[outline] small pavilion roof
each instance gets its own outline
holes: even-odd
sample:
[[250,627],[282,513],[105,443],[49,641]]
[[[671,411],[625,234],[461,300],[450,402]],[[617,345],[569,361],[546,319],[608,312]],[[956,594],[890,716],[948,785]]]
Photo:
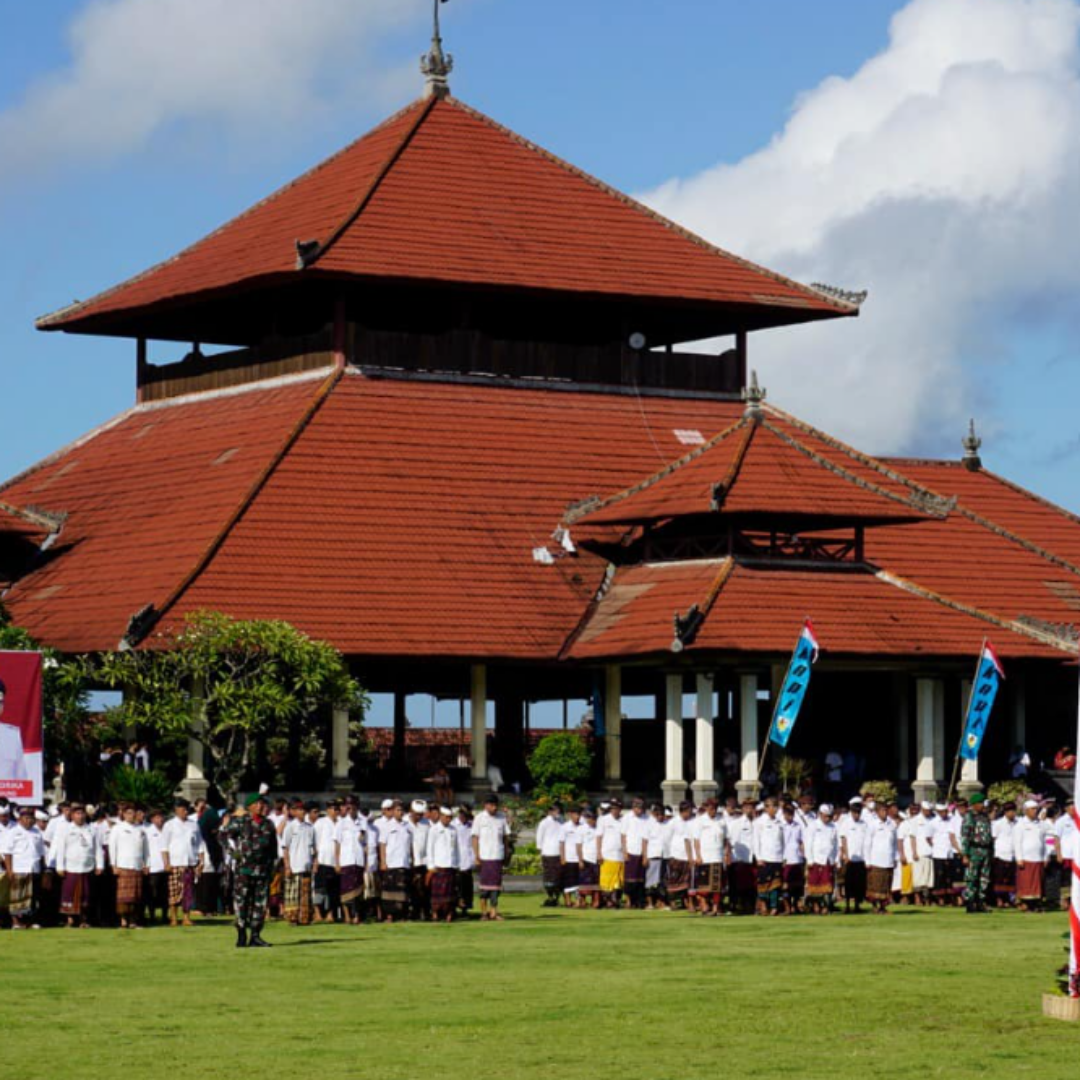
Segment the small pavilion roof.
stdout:
[[352,144],[173,257],[96,296],[39,319],[38,328],[130,334],[133,316],[165,306],[193,303],[232,291],[313,278],[418,282],[726,306],[756,313],[757,326],[858,314],[858,303],[833,290],[802,285],[722,250],[452,98],[431,97],[413,103]]

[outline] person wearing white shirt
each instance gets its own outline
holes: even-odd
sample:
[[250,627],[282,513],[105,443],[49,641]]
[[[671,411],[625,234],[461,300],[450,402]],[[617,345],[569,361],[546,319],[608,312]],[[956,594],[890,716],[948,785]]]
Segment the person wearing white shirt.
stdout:
[[957,851],[955,834],[950,827],[948,805],[938,802],[935,806],[935,825],[931,841],[934,870],[933,881],[933,892],[935,903],[940,906],[948,906],[953,903],[952,880],[952,857]]
[[899,895],[903,903],[910,905],[914,902],[913,869],[910,859],[910,834],[919,815],[919,807],[914,803],[907,808],[907,812],[901,815],[895,803],[889,803],[889,816],[897,826],[898,857],[894,869],[892,884],[892,892]]
[[882,803],[876,805],[874,816],[867,822],[867,847],[866,851],[867,887],[866,896],[878,914],[887,914],[892,892],[892,882],[898,859],[898,827],[895,821],[889,817],[886,805]]
[[1046,839],[1047,829],[1046,823],[1038,819],[1039,807],[1035,800],[1026,800],[1023,805],[1024,815],[1016,821],[1013,833],[1014,848],[1016,861],[1016,897],[1022,910],[1034,910],[1041,907],[1044,893],[1044,880],[1047,851]]
[[867,883],[866,859],[868,839],[868,823],[863,817],[863,802],[856,796],[849,803],[849,813],[838,826],[841,864],[843,875],[843,891],[845,902],[845,913],[850,912],[853,903],[856,914],[860,909],[861,903],[866,899]]
[[741,805],[741,811],[733,814],[728,820],[728,833],[731,851],[730,878],[730,893],[733,911],[739,914],[750,914],[754,912],[757,895],[757,878],[754,860],[756,805],[752,799],[744,799]]
[[925,906],[930,903],[934,880],[933,849],[933,839],[938,820],[934,817],[932,802],[922,801],[917,815],[911,819],[906,839],[907,857],[911,866],[912,888],[916,905]]
[[326,806],[324,815],[317,818],[313,825],[316,849],[316,868],[313,875],[312,890],[315,922],[336,922],[341,918],[340,877],[340,855],[338,833],[340,818],[340,804],[332,799]]
[[695,870],[695,889],[700,915],[719,916],[724,887],[724,866],[730,862],[730,847],[726,822],[718,813],[718,801],[711,797],[705,804],[705,814],[699,818],[694,842]]
[[145,829],[148,847],[148,868],[149,872],[146,893],[146,915],[148,923],[154,921],[156,913],[160,912],[161,920],[164,924],[168,917],[168,873],[164,865],[162,836],[165,820],[163,810],[153,809]]
[[650,822],[646,809],[644,800],[635,797],[632,801],[630,814],[623,818],[623,846],[625,861],[625,887],[629,908],[638,910],[645,909],[645,892],[646,872],[649,856],[647,840]]
[[312,877],[316,861],[316,844],[314,827],[307,817],[308,806],[298,799],[291,807],[291,816],[281,834],[284,865],[284,915],[286,920],[294,925],[308,925],[312,920]]
[[598,901],[599,887],[599,849],[598,839],[599,835],[597,815],[590,807],[582,813],[582,821],[579,831],[579,842],[581,854],[581,861],[579,865],[579,894],[582,906],[596,907]]
[[1012,906],[1016,887],[1016,861],[1014,835],[1017,812],[1016,803],[1009,801],[1002,806],[1000,814],[992,823],[992,833],[994,845],[991,876],[995,905],[999,907]]
[[753,850],[757,865],[757,887],[759,907],[762,911],[774,916],[779,914],[779,899],[782,886],[782,873],[784,853],[784,842],[781,819],[778,814],[779,807],[776,799],[771,797],[765,800],[762,814],[755,819],[753,829]]
[[453,920],[456,903],[456,885],[459,862],[457,833],[453,826],[453,812],[450,807],[442,806],[438,808],[438,821],[430,827],[427,850],[429,885],[432,916],[437,921],[449,922]]
[[45,854],[44,840],[36,824],[33,809],[21,806],[15,827],[3,831],[0,840],[9,885],[9,907],[13,929],[40,928],[33,920],[35,897],[35,883],[42,870]]
[[833,807],[829,804],[821,804],[817,818],[809,825],[804,836],[805,853],[808,865],[806,897],[808,906],[823,916],[831,913],[836,882],[835,869],[840,853],[840,848],[837,827],[833,820]]
[[493,793],[486,796],[483,811],[476,815],[473,825],[472,840],[474,859],[480,870],[481,919],[489,921],[504,921],[498,911],[498,903],[501,892],[504,865],[508,860],[510,852],[509,844],[510,834],[509,825],[505,816],[498,808],[498,797]]
[[581,842],[581,813],[578,807],[572,805],[568,812],[568,819],[561,827],[559,835],[559,847],[564,903],[568,908],[575,902],[583,904],[579,894],[580,874],[582,861]]
[[406,918],[408,911],[408,888],[411,871],[413,846],[411,832],[404,818],[404,808],[400,801],[394,800],[389,816],[379,822],[378,832],[380,871],[381,902],[384,919],[389,923]]
[[165,825],[162,831],[162,855],[168,878],[169,921],[171,926],[177,926],[181,914],[183,926],[192,926],[190,915],[194,901],[194,889],[196,876],[203,859],[201,838],[197,823],[189,818],[189,806],[186,800],[177,800],[173,817]]
[[562,862],[560,854],[564,822],[561,817],[561,806],[557,803],[551,803],[546,814],[539,824],[536,833],[536,845],[540,852],[542,869],[542,882],[546,895],[543,907],[557,907],[560,890],[562,873]]
[[669,903],[683,903],[689,908],[689,893],[696,861],[696,850],[693,835],[694,830],[692,819],[693,808],[690,802],[684,801],[679,804],[677,813],[668,827],[670,831],[668,836],[670,854],[668,859],[666,887]]
[[142,905],[144,879],[149,875],[149,842],[146,829],[136,822],[136,811],[134,806],[126,805],[121,809],[121,820],[110,830],[108,844],[111,871],[116,880],[116,910],[122,929],[138,926],[138,916]]
[[352,926],[361,920],[360,906],[363,902],[365,891],[365,875],[368,863],[367,843],[369,836],[366,820],[360,816],[356,800],[350,796],[345,799],[343,812],[337,817],[336,808],[332,819],[329,806],[326,821],[332,821],[332,831],[323,825],[322,837],[317,833],[317,843],[320,874],[326,864],[323,859],[333,850],[336,882],[336,898],[346,922]]
[[58,805],[56,814],[49,819],[43,830],[43,842],[46,849],[45,870],[50,871],[55,870],[56,846],[62,837],[62,832],[70,825],[71,809],[71,804],[65,801]]
[[648,910],[666,910],[664,898],[663,885],[665,877],[665,862],[667,855],[669,825],[664,818],[664,806],[655,803],[651,808],[646,833],[648,856],[645,884],[646,906]]
[[598,821],[600,868],[600,897],[601,907],[620,908],[625,884],[625,836],[626,822],[623,818],[621,801],[613,798],[609,813]]
[[782,910],[791,913],[801,910],[805,891],[805,827],[802,822],[811,820],[805,813],[801,815],[795,805],[789,804],[783,808],[781,825],[784,845],[784,855],[782,873]]
[[419,799],[412,802],[406,822],[410,829],[413,844],[412,867],[410,882],[410,897],[411,913],[413,918],[427,918],[429,905],[427,886],[427,848],[430,825],[428,818],[429,808],[425,800]]
[[468,809],[462,806],[457,812],[453,825],[457,835],[459,864],[458,873],[458,904],[463,914],[472,910],[474,899],[474,884],[473,880],[474,858],[472,843],[472,820]]
[[104,868],[104,857],[99,837],[87,820],[85,807],[81,804],[73,804],[71,808],[71,820],[60,836],[54,855],[55,870],[62,883],[60,899],[60,914],[66,918],[68,927],[87,927],[91,893],[91,880],[95,875],[100,876]]

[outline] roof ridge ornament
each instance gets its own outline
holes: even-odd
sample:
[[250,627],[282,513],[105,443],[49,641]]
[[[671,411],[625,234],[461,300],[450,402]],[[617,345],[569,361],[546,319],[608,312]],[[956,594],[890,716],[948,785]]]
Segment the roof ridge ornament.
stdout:
[[979,453],[982,443],[981,439],[976,432],[974,418],[969,421],[969,432],[962,440],[964,454],[962,461],[963,466],[970,471],[979,471],[983,465]]
[[851,305],[859,309],[868,297],[868,290],[848,290],[815,281],[810,287],[831,298]]
[[426,80],[425,96],[429,97],[444,98],[450,95],[448,77],[453,69],[453,55],[443,52],[440,28],[439,6],[448,0],[434,0],[433,21],[433,34],[429,52],[421,56],[420,69]]
[[746,405],[744,412],[744,417],[755,422],[761,421],[764,414],[762,405],[767,396],[767,391],[759,385],[756,370],[751,370],[751,376],[750,385],[742,389],[742,398]]

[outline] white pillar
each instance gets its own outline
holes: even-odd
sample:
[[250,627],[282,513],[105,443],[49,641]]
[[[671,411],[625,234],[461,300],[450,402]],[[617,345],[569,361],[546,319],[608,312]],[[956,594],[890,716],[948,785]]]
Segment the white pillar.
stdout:
[[675,807],[686,798],[686,782],[684,774],[683,676],[679,674],[668,674],[665,679],[665,766],[664,779],[661,786],[665,804]]
[[691,786],[695,801],[699,803],[717,795],[719,790],[715,775],[715,729],[714,678],[712,674],[699,673],[696,677],[696,723],[695,778]]
[[625,788],[621,773],[621,746],[622,710],[621,667],[617,665],[608,665],[605,670],[604,715],[605,745],[605,787],[612,792],[620,792]]
[[915,796],[918,800],[934,798],[937,792],[938,780],[942,775],[942,759],[939,755],[939,747],[943,740],[943,683],[938,679],[922,677],[916,680],[916,753],[917,759],[916,778],[912,788]]
[[[962,760],[960,778],[958,785],[958,793],[968,798],[976,792],[984,790],[980,781],[978,759],[973,760]],[[965,724],[968,706],[972,690],[972,680],[966,678],[961,681],[961,725]]]
[[209,784],[204,774],[205,751],[202,741],[196,736],[205,729],[205,688],[202,680],[195,680],[192,685],[193,718],[187,746],[187,762],[185,776],[180,785],[180,790],[183,797],[192,800],[205,797],[209,789]]
[[487,689],[486,666],[482,664],[473,664],[470,673],[470,696],[472,779],[474,787],[487,785]]
[[740,724],[741,746],[741,774],[736,786],[740,798],[756,798],[760,790],[760,784],[758,780],[759,756],[758,733],[758,708],[757,695],[759,679],[756,673],[742,673],[740,677]]
[[331,784],[335,791],[348,792],[352,789],[350,748],[350,716],[348,708],[334,707],[331,724],[332,776]]

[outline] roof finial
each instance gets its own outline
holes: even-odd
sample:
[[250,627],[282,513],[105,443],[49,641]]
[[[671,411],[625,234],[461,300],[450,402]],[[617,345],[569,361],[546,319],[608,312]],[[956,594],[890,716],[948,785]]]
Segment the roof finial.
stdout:
[[426,77],[425,96],[443,98],[450,95],[448,77],[453,68],[453,56],[443,52],[440,29],[439,6],[447,0],[434,0],[434,14],[433,33],[430,51],[421,57],[420,65],[422,74]]
[[972,418],[969,422],[969,431],[961,442],[965,452],[962,461],[963,466],[972,471],[978,471],[982,464],[979,452],[983,441],[977,436],[974,422]]
[[746,405],[744,412],[744,417],[756,421],[761,419],[763,415],[762,405],[767,395],[767,391],[759,386],[756,370],[752,370],[751,375],[750,385],[742,389],[742,397]]

